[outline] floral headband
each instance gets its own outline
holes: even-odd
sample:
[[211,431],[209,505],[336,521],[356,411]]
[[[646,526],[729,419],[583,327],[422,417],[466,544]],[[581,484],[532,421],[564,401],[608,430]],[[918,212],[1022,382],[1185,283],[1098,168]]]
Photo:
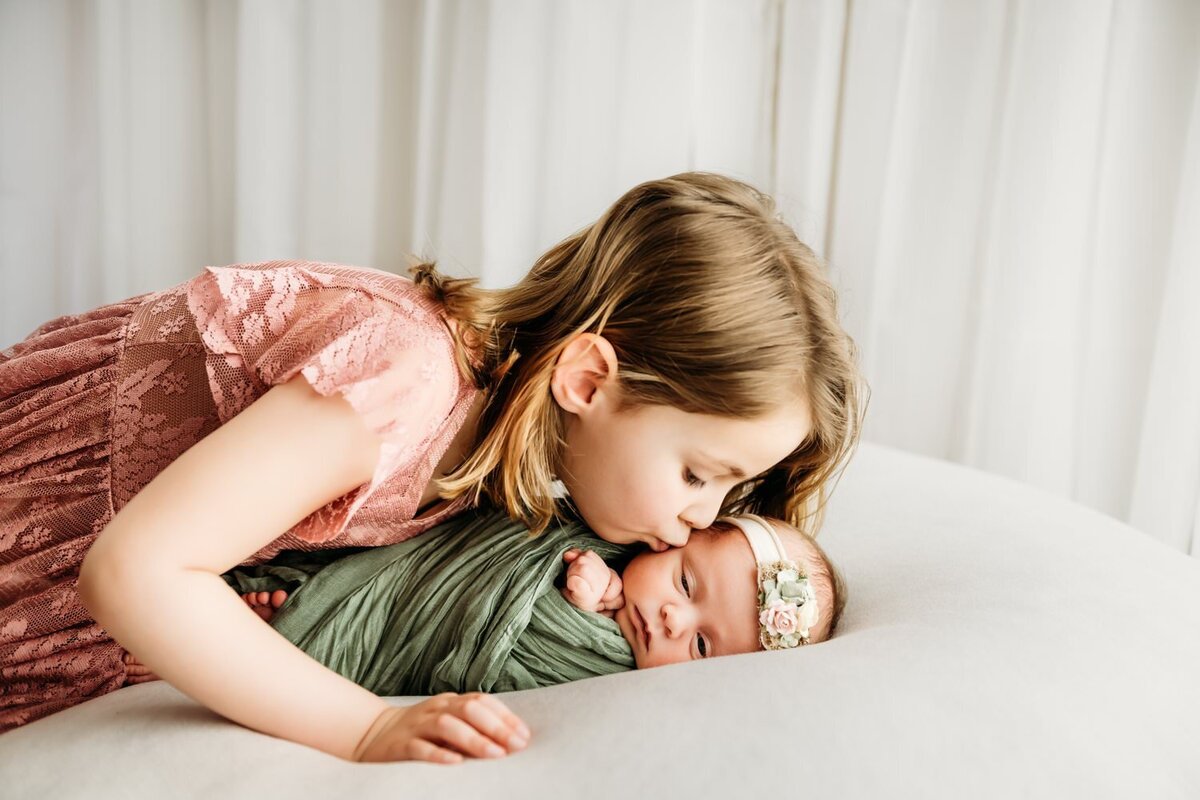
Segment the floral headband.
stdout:
[[758,515],[747,514],[736,517],[727,517],[723,520],[734,524],[744,533],[751,547],[758,569],[758,589],[760,641],[764,649],[771,650],[786,649],[809,643],[809,630],[817,623],[818,607],[816,596],[808,577],[795,561],[788,558],[781,541],[770,524]]

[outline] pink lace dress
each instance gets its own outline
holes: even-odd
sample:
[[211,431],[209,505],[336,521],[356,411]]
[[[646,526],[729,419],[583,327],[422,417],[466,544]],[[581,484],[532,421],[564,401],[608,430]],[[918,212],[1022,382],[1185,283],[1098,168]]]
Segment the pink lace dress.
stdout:
[[439,307],[404,278],[376,270],[307,262],[272,262],[212,268],[176,287],[51,321],[0,354],[0,732],[121,687],[125,679],[121,648],[89,616],[75,591],[79,566],[89,547],[117,510],[177,456],[277,384],[301,373],[321,395],[342,394],[384,442],[372,480],[310,515],[243,563],[261,563],[281,550],[389,544],[411,537],[464,508],[461,500],[414,520],[423,490],[475,400],[476,390],[455,368],[451,330]]

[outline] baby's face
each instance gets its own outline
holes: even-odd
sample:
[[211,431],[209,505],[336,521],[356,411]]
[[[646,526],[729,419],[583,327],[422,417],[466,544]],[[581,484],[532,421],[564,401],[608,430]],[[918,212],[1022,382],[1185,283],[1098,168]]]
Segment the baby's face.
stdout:
[[709,657],[752,652],[759,649],[757,567],[745,536],[738,532],[709,530],[695,532],[685,547],[638,555],[628,564],[622,576],[625,605],[615,613],[615,619],[632,648],[639,669]]

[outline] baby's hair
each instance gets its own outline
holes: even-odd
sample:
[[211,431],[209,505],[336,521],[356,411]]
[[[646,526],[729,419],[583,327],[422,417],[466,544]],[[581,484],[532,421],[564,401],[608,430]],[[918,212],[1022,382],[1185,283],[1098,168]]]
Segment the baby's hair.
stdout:
[[[821,611],[820,619],[828,619],[827,639],[832,637],[842,616],[847,601],[847,586],[842,575],[815,538],[804,531],[788,525],[774,524],[775,529],[792,559],[805,566],[817,597],[818,607]],[[828,615],[824,609],[830,609]]]
[[472,279],[450,279],[438,274],[432,262],[419,264],[411,270],[417,284],[443,303],[456,324],[459,364],[463,374],[490,393],[481,416],[479,441],[468,459],[440,482],[443,497],[486,496],[540,533],[558,512],[549,487],[559,468],[566,421],[550,392],[551,377],[561,349],[578,333],[604,335],[617,355],[622,408],[651,404],[722,417],[747,418],[765,415],[805,395],[812,412],[813,430],[797,449],[771,470],[734,488],[725,501],[725,513],[750,512],[781,518],[814,534],[819,529],[829,480],[839,473],[857,443],[864,401],[854,344],[839,324],[836,296],[820,261],[777,214],[772,199],[745,183],[719,175],[695,172],[643,183],[623,195],[595,222],[544,252],[521,282],[508,289],[485,291]]
[[[818,628],[827,621],[828,629],[824,641],[833,636],[845,608],[847,597],[847,586],[842,575],[813,536],[802,530],[776,519],[767,519],[784,545],[788,557],[796,562],[804,569],[814,588],[819,611]],[[719,519],[709,528],[710,532],[720,535],[744,536],[738,526],[724,519]]]

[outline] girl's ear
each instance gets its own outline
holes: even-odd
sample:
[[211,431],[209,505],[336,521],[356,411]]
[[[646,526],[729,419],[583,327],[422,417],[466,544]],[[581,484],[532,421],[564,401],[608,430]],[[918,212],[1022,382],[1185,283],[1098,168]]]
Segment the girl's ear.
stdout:
[[584,333],[572,338],[562,350],[553,369],[550,386],[553,397],[563,410],[576,415],[584,414],[593,408],[603,388],[612,389],[616,384],[618,362],[613,347],[607,339],[596,334]]

